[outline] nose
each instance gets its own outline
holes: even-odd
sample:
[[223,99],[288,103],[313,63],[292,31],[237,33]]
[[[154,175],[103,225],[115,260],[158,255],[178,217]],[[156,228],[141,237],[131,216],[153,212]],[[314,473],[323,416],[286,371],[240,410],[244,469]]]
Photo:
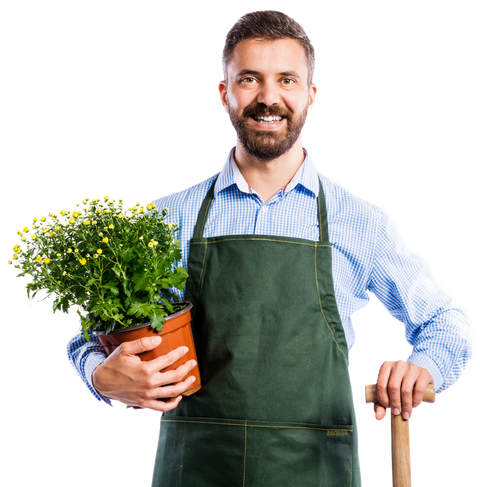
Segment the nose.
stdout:
[[260,85],[260,89],[257,96],[257,102],[265,104],[266,106],[270,106],[279,103],[279,94],[277,88],[273,82],[265,81]]

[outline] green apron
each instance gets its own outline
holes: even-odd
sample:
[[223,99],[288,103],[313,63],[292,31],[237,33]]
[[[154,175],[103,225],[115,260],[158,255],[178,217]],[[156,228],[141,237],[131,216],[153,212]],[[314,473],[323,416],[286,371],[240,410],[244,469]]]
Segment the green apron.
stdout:
[[334,294],[332,271],[331,245],[328,241],[328,228],[324,194],[320,183],[318,206],[320,241],[265,235],[237,235],[203,238],[203,230],[214,191],[214,184],[204,200],[190,245],[186,299],[193,303],[192,323],[202,382],[202,390],[182,400],[176,409],[163,415],[152,486],[164,487],[327,487],[360,486],[356,424],[348,370],[348,349]]

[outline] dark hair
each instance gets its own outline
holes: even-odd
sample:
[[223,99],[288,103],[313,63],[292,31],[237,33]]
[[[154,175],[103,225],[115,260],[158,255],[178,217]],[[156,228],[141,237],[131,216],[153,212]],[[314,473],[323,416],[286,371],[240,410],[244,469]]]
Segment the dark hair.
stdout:
[[231,59],[235,48],[237,44],[244,40],[252,39],[275,40],[289,38],[298,40],[304,48],[308,66],[308,86],[312,83],[315,61],[315,56],[314,49],[308,37],[302,27],[293,19],[281,12],[275,11],[258,11],[247,14],[240,18],[227,34],[222,58],[225,80],[227,82],[227,66]]

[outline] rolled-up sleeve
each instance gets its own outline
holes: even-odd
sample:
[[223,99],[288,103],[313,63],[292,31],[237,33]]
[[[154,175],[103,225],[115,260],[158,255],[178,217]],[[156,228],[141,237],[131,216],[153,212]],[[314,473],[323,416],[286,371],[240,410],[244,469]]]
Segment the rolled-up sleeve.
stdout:
[[406,339],[413,347],[412,353],[406,361],[429,370],[434,379],[436,392],[441,392],[457,381],[471,356],[471,330],[464,312],[456,307],[449,296],[442,292],[434,282],[424,262],[405,248],[394,227],[386,215],[382,212],[378,227],[374,261],[368,287],[379,299],[393,316],[404,323]]
[[90,333],[88,342],[83,335],[83,333],[79,333],[70,340],[67,347],[68,358],[82,380],[91,392],[98,400],[102,400],[111,406],[111,400],[97,393],[93,386],[92,379],[92,375],[95,368],[105,360],[106,356],[105,350],[96,335]]

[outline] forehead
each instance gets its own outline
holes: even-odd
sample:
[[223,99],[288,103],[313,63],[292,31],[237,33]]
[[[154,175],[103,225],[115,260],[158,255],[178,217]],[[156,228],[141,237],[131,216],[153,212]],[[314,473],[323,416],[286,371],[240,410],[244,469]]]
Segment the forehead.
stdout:
[[228,78],[236,77],[238,73],[251,70],[267,75],[295,71],[306,81],[308,76],[308,65],[304,47],[298,40],[294,39],[262,40],[264,39],[249,39],[240,42],[235,48],[231,59],[227,66]]

